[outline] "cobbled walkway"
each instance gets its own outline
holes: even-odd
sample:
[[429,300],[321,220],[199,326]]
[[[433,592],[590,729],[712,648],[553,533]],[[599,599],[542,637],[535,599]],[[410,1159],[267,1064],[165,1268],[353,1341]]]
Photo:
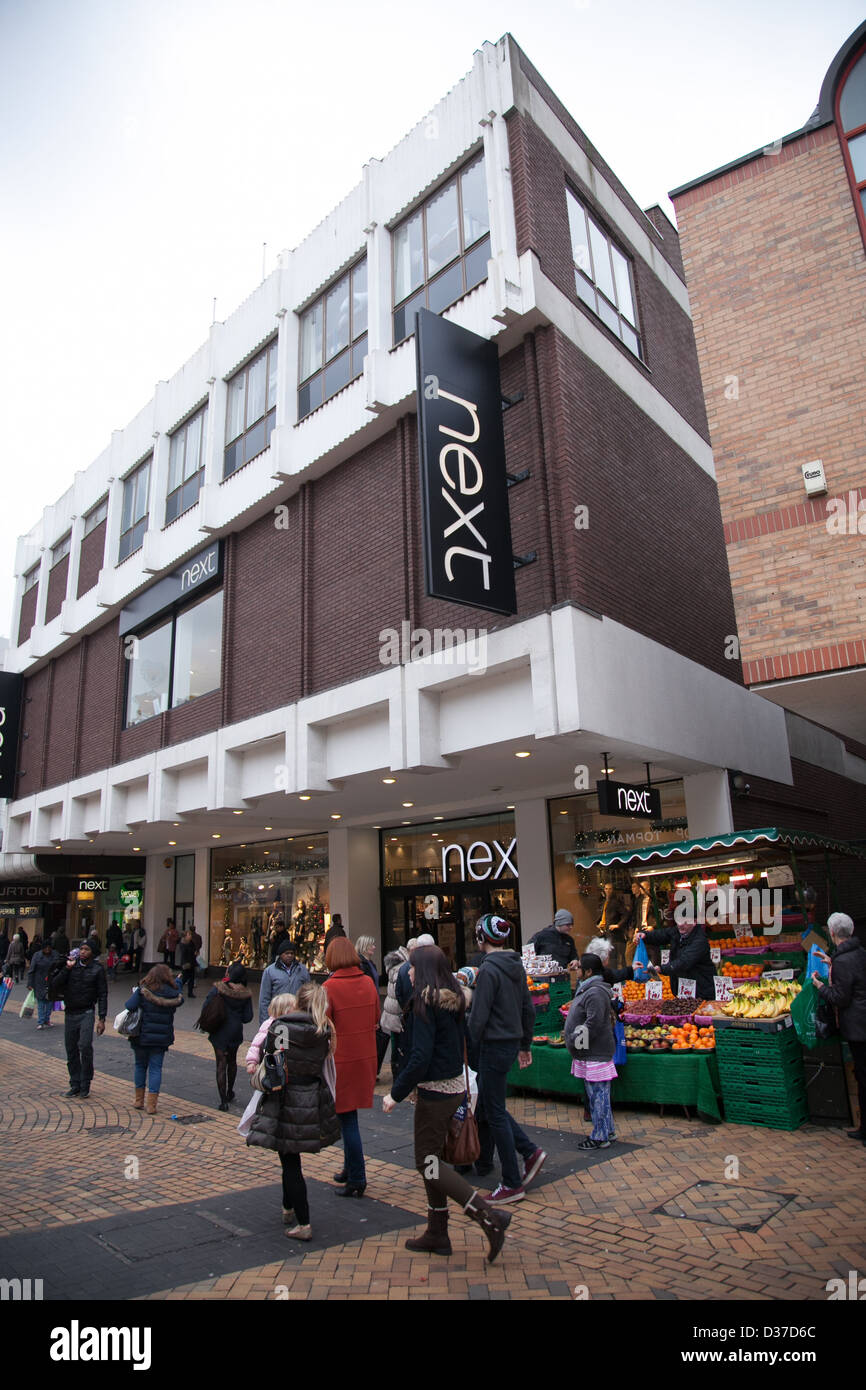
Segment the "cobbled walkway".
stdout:
[[[285,1240],[280,1219],[279,1169],[275,1155],[246,1147],[236,1131],[241,1108],[219,1113],[208,1040],[181,1029],[169,1058],[157,1117],[133,1110],[130,1045],[109,1031],[96,1044],[96,1075],[88,1102],[63,1098],[67,1080],[60,1027],[43,1034],[8,1009],[0,1020],[0,1124],[3,1134],[5,1199],[0,1208],[0,1277],[45,1278],[47,1298],[455,1300],[574,1299],[825,1300],[827,1280],[866,1268],[866,1150],[837,1131],[807,1125],[794,1133],[731,1125],[712,1126],[647,1109],[618,1111],[620,1145],[586,1156],[575,1149],[585,1131],[580,1105],[515,1096],[512,1112],[550,1153],[550,1160],[525,1201],[515,1207],[505,1249],[493,1267],[486,1264],[481,1232],[452,1208],[452,1258],[412,1255],[402,1244],[425,1218],[424,1190],[412,1166],[410,1105],[385,1118],[380,1109],[362,1114],[368,1173],[367,1195],[361,1202],[337,1198],[331,1180],[340,1149],[304,1157],[315,1239],[308,1247]],[[247,1096],[243,1070],[238,1093]]]

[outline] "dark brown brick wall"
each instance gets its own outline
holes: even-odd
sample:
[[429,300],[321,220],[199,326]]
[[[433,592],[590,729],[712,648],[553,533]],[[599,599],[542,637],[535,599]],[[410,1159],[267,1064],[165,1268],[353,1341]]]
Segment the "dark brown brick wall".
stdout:
[[50,569],[47,592],[45,621],[49,622],[59,615],[62,603],[66,597],[69,563],[68,554]]
[[[29,796],[43,788],[42,763],[45,741],[49,686],[49,667],[45,667],[24,682],[20,747],[19,751],[17,797]],[[60,737],[60,730],[54,736]]]
[[[530,249],[537,254],[543,271],[571,301],[575,303],[638,369],[645,372],[652,384],[704,440],[709,440],[706,412],[691,321],[626,239],[609,223],[594,196],[531,120],[513,112],[508,119],[510,155],[519,255]],[[645,363],[641,364],[581,301],[576,294],[566,198],[567,180],[632,261]],[[676,238],[675,228],[669,228],[668,237]]]
[[103,521],[82,539],[81,543],[77,592],[77,597],[80,597],[96,585],[103,563],[107,522]]
[[[238,722],[263,711],[296,701],[301,695],[302,542],[300,494],[288,501],[288,529],[275,529],[276,513],[268,514],[232,538],[233,554],[225,601],[224,624],[230,624],[230,648],[226,653],[228,680],[226,722]],[[343,532],[338,535],[321,537],[336,565]],[[346,516],[343,524],[347,530],[352,520]]]
[[48,716],[50,734],[45,752],[44,786],[54,786],[69,780],[75,775],[75,748],[79,693],[79,665],[81,657],[79,644],[52,662],[50,706]]
[[38,583],[22,595],[18,634],[18,646],[27,641],[34,625],[36,616],[39,588]]
[[77,776],[84,776],[111,764],[114,758],[115,724],[118,686],[121,673],[122,647],[118,634],[118,622],[114,620],[87,637],[79,715],[80,730]]

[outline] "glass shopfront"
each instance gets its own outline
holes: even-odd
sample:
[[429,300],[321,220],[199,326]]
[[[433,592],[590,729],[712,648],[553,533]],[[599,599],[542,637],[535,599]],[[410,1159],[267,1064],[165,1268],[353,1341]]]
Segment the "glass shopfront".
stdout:
[[688,838],[683,780],[653,784],[661,796],[662,818],[655,821],[613,817],[600,812],[596,792],[551,800],[548,804],[551,847],[553,860],[555,908],[566,908],[574,917],[573,935],[578,949],[583,950],[593,936],[602,913],[603,883],[610,880],[629,911],[633,908],[632,884],[636,874],[626,866],[613,865],[605,869],[576,870],[574,857],[594,852],[607,853],[627,846],[636,850]]
[[507,918],[516,927],[516,946],[520,941],[518,863],[513,814],[504,814],[390,829],[381,831],[383,956],[418,934],[431,933],[456,970],[478,952],[473,929],[480,915],[493,911]]
[[297,949],[299,959],[312,971],[324,970],[324,937],[330,923],[328,834],[284,838],[211,851],[211,904],[209,934],[209,961],[215,965],[238,961],[258,970],[269,964],[276,939],[287,928]]

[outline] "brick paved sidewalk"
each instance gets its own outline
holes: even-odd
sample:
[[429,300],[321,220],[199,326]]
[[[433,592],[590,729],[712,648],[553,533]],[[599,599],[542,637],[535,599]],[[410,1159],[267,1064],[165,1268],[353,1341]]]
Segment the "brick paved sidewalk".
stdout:
[[[367,1198],[357,1203],[337,1198],[330,1180],[339,1149],[305,1157],[315,1240],[300,1248],[284,1239],[279,1216],[279,1168],[272,1153],[246,1148],[236,1131],[238,1116],[216,1112],[208,1040],[184,1031],[170,1055],[165,1082],[179,1087],[162,1095],[155,1119],[133,1110],[128,1043],[108,1034],[100,1041],[92,1097],[87,1103],[61,1098],[67,1082],[58,1036],[37,1034],[5,1016],[0,1021],[0,1109],[7,1174],[26,1175],[26,1181],[9,1185],[0,1213],[0,1274],[37,1277],[36,1258],[57,1265],[62,1277],[47,1297],[184,1299],[571,1299],[579,1287],[592,1299],[825,1300],[827,1279],[866,1269],[865,1150],[836,1131],[807,1126],[793,1133],[730,1125],[715,1126],[634,1109],[617,1113],[620,1147],[586,1156],[570,1143],[585,1132],[579,1105],[515,1097],[513,1113],[552,1153],[543,1181],[515,1208],[505,1251],[490,1268],[479,1229],[453,1211],[451,1225],[454,1254],[449,1260],[407,1253],[402,1242],[423,1223],[424,1190],[411,1165],[411,1109],[362,1115],[362,1130],[369,1141]],[[200,1114],[202,1122],[184,1126],[170,1117]]]

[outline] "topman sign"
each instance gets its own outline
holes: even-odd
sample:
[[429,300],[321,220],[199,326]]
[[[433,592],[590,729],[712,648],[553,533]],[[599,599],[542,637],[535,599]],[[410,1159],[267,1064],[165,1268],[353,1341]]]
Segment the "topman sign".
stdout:
[[419,435],[426,585],[427,595],[509,616],[517,612],[508,502],[498,352],[496,345],[422,308],[416,315]]

